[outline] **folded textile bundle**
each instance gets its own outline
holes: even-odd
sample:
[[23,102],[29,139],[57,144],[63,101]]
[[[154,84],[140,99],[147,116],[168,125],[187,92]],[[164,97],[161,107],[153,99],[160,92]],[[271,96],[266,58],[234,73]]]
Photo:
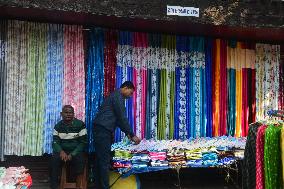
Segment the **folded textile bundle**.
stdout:
[[135,168],[141,168],[148,167],[148,166],[150,159],[148,155],[149,154],[143,153],[136,153],[135,155],[134,153],[131,159],[132,166]]
[[8,168],[0,167],[0,188],[7,189],[13,189],[25,187],[28,188],[32,185],[32,181],[31,177],[29,173],[26,172],[29,170],[22,166],[20,167],[10,167]]
[[195,160],[202,159],[202,153],[201,149],[195,149],[193,150],[187,150],[185,151],[186,159],[189,160]]
[[238,149],[236,150],[234,150],[234,156],[237,158],[242,159],[244,156],[244,150]]
[[185,166],[186,164],[185,158],[185,154],[183,150],[174,148],[170,150],[167,153],[167,159],[169,162],[169,166],[174,167],[181,166]]
[[187,166],[190,167],[203,167],[203,163],[202,159],[198,159],[200,160],[188,160],[186,163]]
[[132,167],[132,165],[130,161],[120,160],[114,160],[113,163],[113,167],[116,168],[128,168]]
[[237,138],[222,136],[224,137],[202,138],[190,139],[182,141],[178,140],[159,140],[161,141],[143,139],[140,144],[136,145],[132,144],[129,140],[125,140],[122,142],[113,144],[112,149],[114,151],[114,155],[113,159],[116,167],[123,168],[125,167],[142,168],[149,166],[156,167],[160,166],[179,167],[189,166],[190,167],[206,167],[215,166],[226,165],[233,162],[233,159],[242,159],[246,140],[246,138]]
[[169,165],[169,162],[165,160],[166,161],[154,160],[152,161],[151,161],[150,165],[153,167],[165,167]]
[[206,166],[214,166],[218,165],[218,156],[216,152],[206,152],[202,154],[203,165]]
[[150,159],[153,161],[160,160],[161,161],[165,161],[166,159],[166,152],[149,152]]
[[132,158],[132,154],[128,151],[124,150],[115,150],[114,157],[113,159],[116,160],[130,160]]

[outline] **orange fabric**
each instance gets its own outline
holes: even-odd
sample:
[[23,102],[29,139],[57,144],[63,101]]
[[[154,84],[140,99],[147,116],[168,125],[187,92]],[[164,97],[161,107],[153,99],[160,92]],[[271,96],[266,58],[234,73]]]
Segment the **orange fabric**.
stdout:
[[214,53],[214,64],[213,83],[214,88],[213,93],[213,136],[218,136],[219,134],[219,130],[220,112],[220,101],[219,97],[220,93],[220,39],[216,39],[215,42],[215,49],[216,49]]

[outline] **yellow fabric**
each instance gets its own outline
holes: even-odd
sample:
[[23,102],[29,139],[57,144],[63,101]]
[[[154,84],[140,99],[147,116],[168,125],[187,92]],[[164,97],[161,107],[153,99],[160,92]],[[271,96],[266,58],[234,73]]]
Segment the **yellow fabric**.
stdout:
[[216,46],[215,63],[215,73],[213,73],[215,77],[215,89],[213,94],[215,98],[215,100],[213,103],[213,111],[214,109],[213,116],[213,123],[214,131],[213,135],[215,136],[219,136],[219,129],[220,111],[220,102],[219,98],[220,92],[220,39],[216,39]]
[[242,72],[241,70],[237,70],[236,73],[236,137],[240,137],[241,135],[241,127],[242,105]]
[[109,181],[111,186],[115,181],[115,184],[110,188],[113,189],[139,189],[138,186],[137,182],[136,177],[135,175],[131,175],[131,176],[124,178],[120,178],[118,181],[117,178],[119,178],[120,174],[116,172],[110,172],[110,174]]

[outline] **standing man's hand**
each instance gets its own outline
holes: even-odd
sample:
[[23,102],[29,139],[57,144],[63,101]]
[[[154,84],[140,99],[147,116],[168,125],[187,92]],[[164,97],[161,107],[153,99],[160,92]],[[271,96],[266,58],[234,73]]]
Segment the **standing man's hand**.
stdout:
[[134,135],[131,139],[135,144],[139,144],[141,141],[141,139],[139,137],[135,136]]
[[60,156],[61,160],[66,162],[68,160],[68,156],[63,150],[61,151],[60,152]]

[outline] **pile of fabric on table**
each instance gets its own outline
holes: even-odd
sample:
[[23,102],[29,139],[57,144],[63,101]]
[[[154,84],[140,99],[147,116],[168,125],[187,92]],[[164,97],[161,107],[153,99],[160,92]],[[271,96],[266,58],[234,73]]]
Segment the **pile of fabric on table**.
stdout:
[[224,137],[205,138],[189,139],[184,141],[176,140],[142,140],[139,145],[134,145],[128,139],[112,145],[112,151],[114,151],[113,164],[113,168],[133,168],[137,169],[142,168],[166,167],[170,168],[177,167],[211,167],[222,166],[231,164],[244,157],[244,153],[246,138],[237,138],[222,136]]
[[28,174],[28,169],[24,168],[26,167],[20,166],[22,167],[11,167],[7,168],[3,167],[0,167],[0,188],[3,189],[26,189],[31,187],[32,183],[32,179],[29,173]]

